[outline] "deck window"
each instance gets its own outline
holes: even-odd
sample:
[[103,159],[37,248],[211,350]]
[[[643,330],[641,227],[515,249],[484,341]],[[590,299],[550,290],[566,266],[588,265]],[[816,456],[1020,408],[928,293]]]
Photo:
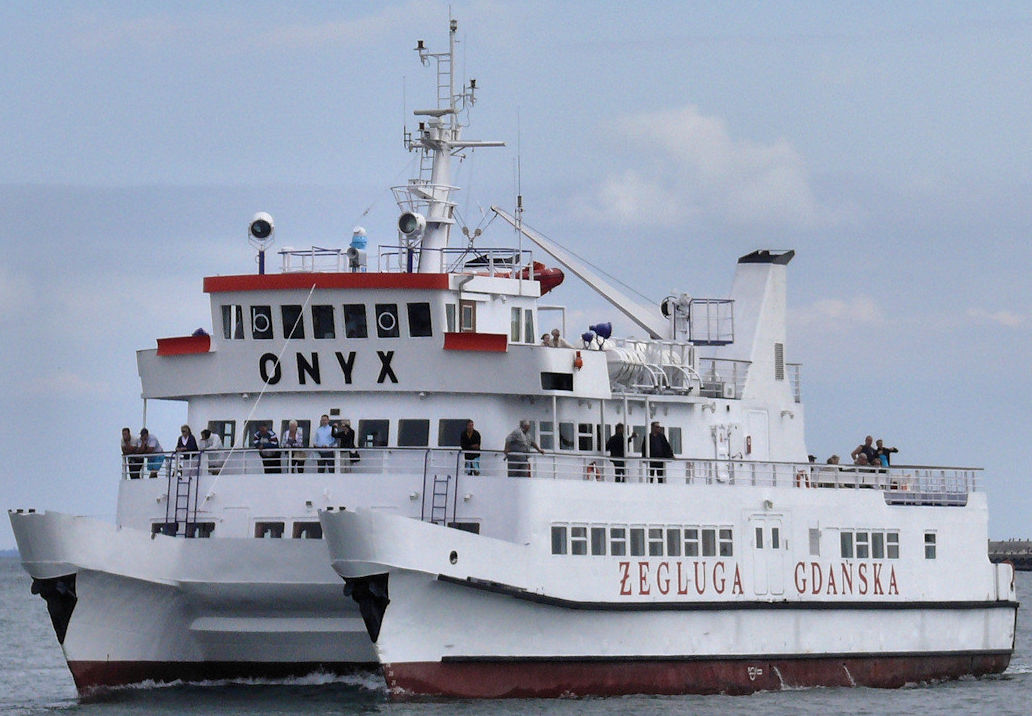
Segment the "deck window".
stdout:
[[840,536],[841,558],[853,558],[854,554],[853,545],[853,533],[848,531],[841,531]]
[[541,377],[541,386],[543,390],[558,390],[573,391],[573,377],[572,373],[563,373],[542,371],[540,375]]
[[257,306],[251,306],[250,313],[252,339],[260,340],[273,339],[272,316],[271,306],[265,305],[259,305]]
[[594,432],[594,425],[587,423],[579,423],[577,431],[578,433],[578,450],[583,451],[595,451]]
[[666,431],[672,452],[676,455],[682,454],[682,429],[679,427],[669,427]]
[[866,559],[870,556],[869,545],[869,533],[865,531],[857,531],[854,536],[855,552],[856,559]]
[[294,522],[292,536],[295,539],[323,539],[323,534],[321,524],[317,521],[306,521],[302,522]]
[[260,521],[255,523],[254,538],[270,538],[277,539],[283,537],[285,524],[281,521]]
[[719,555],[722,557],[729,557],[733,556],[733,545],[732,530],[729,528],[723,528],[718,530],[718,545]]
[[459,332],[476,332],[476,305],[474,301],[468,300],[460,300],[459,305]]
[[590,531],[591,551],[591,555],[606,555],[606,527],[593,526]]
[[312,310],[313,332],[313,338],[318,339],[335,339],[334,309],[332,305],[313,305]]
[[699,545],[699,532],[698,528],[691,527],[684,529],[684,557],[690,557],[699,556],[700,552]]
[[540,421],[538,424],[538,442],[542,450],[549,451],[554,449],[554,424],[550,421]]
[[440,447],[456,447],[460,446],[460,435],[464,431],[467,420],[466,418],[461,418],[457,419],[440,419],[438,426],[438,436],[437,445]]
[[187,523],[186,530],[186,536],[190,538],[210,538],[215,530],[215,522],[197,522],[195,523]]
[[645,556],[645,529],[642,527],[633,527],[629,529],[630,541],[630,556]]
[[701,531],[702,537],[702,557],[716,556],[716,531],[713,529],[704,529]]
[[886,554],[889,559],[899,559],[899,532],[886,532]]
[[625,527],[610,527],[610,554],[613,556],[625,556],[627,553],[627,531]]
[[232,420],[227,421],[219,420],[213,420],[208,422],[207,427],[213,434],[217,434],[220,438],[224,447],[230,448],[235,444],[236,432],[236,422]]
[[281,315],[283,327],[283,335],[290,339],[304,339],[305,335],[304,330],[304,324],[302,310],[302,306],[298,305],[283,305],[281,308]]
[[567,530],[566,526],[554,525],[551,528],[551,550],[553,555],[562,555],[567,554]]
[[812,556],[820,556],[820,530],[816,528],[809,528],[808,532],[809,546],[809,554]]
[[457,332],[457,305],[455,304],[449,303],[445,305],[446,332],[452,333]]
[[430,308],[429,303],[425,302],[407,304],[409,327],[409,335],[412,337],[425,337],[432,336],[432,326]]
[[429,438],[429,420],[423,419],[399,419],[398,440],[398,447],[427,447]]
[[378,338],[398,338],[400,334],[398,323],[398,310],[396,304],[375,304],[375,312]]
[[663,556],[664,552],[664,529],[660,527],[653,528],[651,526],[648,530],[648,556]]
[[936,559],[937,546],[936,541],[936,534],[932,532],[926,532],[924,535],[924,539],[925,559]]
[[666,529],[666,551],[668,556],[677,557],[681,555],[681,542],[682,536],[680,527],[671,527]]
[[587,555],[587,549],[588,545],[587,538],[587,526],[571,526],[570,531],[570,553],[573,555]]
[[574,427],[573,423],[561,422],[563,423],[559,423],[559,450],[573,450],[575,445],[574,440]]
[[343,306],[345,333],[345,338],[367,338],[368,336],[366,309],[365,305],[361,304],[345,304]]
[[885,556],[885,535],[881,532],[872,532],[870,536],[871,538],[871,557],[875,559],[883,559]]
[[239,340],[244,338],[243,319],[243,313],[242,306],[238,305],[225,305],[221,307],[222,311],[223,333],[226,340]]

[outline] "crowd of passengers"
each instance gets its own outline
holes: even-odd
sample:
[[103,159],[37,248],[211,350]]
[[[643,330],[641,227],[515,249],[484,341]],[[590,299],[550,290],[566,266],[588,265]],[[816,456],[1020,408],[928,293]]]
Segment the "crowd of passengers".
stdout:
[[[864,467],[887,468],[891,466],[891,455],[900,451],[895,447],[886,447],[882,439],[873,440],[872,435],[867,435],[862,443],[855,448],[850,454],[854,466]],[[826,465],[840,465],[840,456],[834,453],[826,461]],[[810,454],[809,459],[810,463],[816,463],[816,457]]]

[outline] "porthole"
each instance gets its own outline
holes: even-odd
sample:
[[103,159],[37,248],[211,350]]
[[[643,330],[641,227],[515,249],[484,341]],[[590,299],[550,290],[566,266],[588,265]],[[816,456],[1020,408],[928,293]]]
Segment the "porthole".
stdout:
[[456,564],[458,559],[458,556],[456,551],[452,551],[449,556],[449,560],[452,565]]

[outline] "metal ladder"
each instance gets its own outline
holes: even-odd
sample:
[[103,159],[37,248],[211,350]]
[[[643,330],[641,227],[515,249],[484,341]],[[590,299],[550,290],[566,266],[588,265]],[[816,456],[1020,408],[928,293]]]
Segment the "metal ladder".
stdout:
[[[191,498],[196,502],[196,484],[189,470],[184,470],[182,464],[177,464],[173,468],[169,478],[169,486],[166,513],[166,535],[190,537]],[[193,508],[194,515],[196,512],[196,503]],[[174,526],[174,533],[170,528]]]
[[446,475],[442,476],[435,474],[433,477],[433,481],[431,497],[431,507],[430,522],[434,524],[447,525],[447,520],[449,487],[451,480],[451,475]]

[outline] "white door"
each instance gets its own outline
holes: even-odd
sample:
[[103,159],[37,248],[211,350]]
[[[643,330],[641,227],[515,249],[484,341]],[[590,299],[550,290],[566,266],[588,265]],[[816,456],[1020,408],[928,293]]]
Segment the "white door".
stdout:
[[768,415],[765,410],[750,410],[747,415],[747,438],[749,455],[753,460],[764,461],[769,460]]
[[752,515],[748,520],[752,552],[754,593],[759,596],[770,595],[775,596],[784,594],[784,572],[787,548],[783,527],[783,519],[781,515],[765,514]]

